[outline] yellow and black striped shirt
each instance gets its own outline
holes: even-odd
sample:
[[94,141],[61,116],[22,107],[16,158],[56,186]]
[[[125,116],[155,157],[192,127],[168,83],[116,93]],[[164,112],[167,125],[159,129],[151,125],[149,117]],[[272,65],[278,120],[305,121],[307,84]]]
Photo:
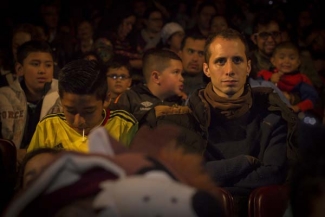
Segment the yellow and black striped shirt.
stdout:
[[[65,117],[63,113],[56,114],[51,114],[46,116],[39,122],[37,126],[34,134],[29,146],[27,152],[40,148],[58,148],[68,150],[84,152],[88,152],[88,139],[70,127],[66,121]],[[122,110],[117,110],[113,111],[107,110],[103,110],[103,115],[104,117],[100,125],[104,127],[111,136],[126,146],[129,146],[130,143],[138,129],[138,123],[136,119],[129,112]]]

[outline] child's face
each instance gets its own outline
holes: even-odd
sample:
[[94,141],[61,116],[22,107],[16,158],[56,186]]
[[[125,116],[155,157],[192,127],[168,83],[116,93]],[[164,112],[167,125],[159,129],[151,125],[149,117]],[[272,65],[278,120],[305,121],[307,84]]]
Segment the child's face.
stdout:
[[163,98],[167,98],[174,95],[180,95],[183,89],[183,85],[184,79],[182,76],[183,66],[182,67],[182,62],[177,60],[170,60],[170,64],[168,68],[161,72],[159,76],[159,82],[161,90],[161,96],[163,96]]
[[284,49],[279,49],[271,59],[272,64],[281,72],[284,73],[290,73],[298,69],[300,64],[300,60],[298,51],[294,49],[288,48],[282,48]]
[[180,50],[181,46],[181,43],[185,35],[184,32],[180,31],[175,33],[171,36],[171,37],[169,41],[170,45],[170,47],[175,49]]
[[109,68],[106,75],[107,75],[107,80],[108,88],[109,92],[113,94],[118,95],[122,93],[128,89],[131,85],[132,80],[129,73],[128,69],[124,67],[120,67],[122,68]]
[[103,119],[102,115],[103,109],[103,101],[97,98],[95,94],[91,95],[80,95],[72,93],[63,93],[61,100],[62,105],[64,114],[67,122],[69,126],[82,135],[84,130],[84,134],[88,135],[91,130],[95,127],[101,124],[102,119]]
[[24,76],[24,80],[27,87],[30,91],[36,92],[43,91],[45,83],[50,82],[52,81],[54,68],[54,64],[53,59],[50,53],[40,52],[32,52],[27,55],[28,56],[24,59],[23,64],[17,63],[16,70],[18,75],[20,76]]
[[227,28],[228,28],[228,26],[227,22],[223,16],[217,16],[212,19],[210,28],[211,32],[214,32],[212,33],[218,32]]
[[52,163],[55,158],[55,154],[51,153],[42,153],[33,157],[26,163],[23,176],[23,188],[25,188],[33,181],[34,181],[37,176],[43,172],[46,167]]

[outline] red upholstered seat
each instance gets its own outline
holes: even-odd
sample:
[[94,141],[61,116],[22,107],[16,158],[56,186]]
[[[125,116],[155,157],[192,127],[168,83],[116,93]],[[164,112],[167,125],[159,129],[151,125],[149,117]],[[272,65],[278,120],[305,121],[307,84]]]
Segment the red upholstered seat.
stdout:
[[288,196],[289,191],[288,186],[284,185],[274,185],[272,186],[267,186],[258,188],[253,191],[250,195],[248,205],[248,217],[282,217],[288,205],[289,195]]

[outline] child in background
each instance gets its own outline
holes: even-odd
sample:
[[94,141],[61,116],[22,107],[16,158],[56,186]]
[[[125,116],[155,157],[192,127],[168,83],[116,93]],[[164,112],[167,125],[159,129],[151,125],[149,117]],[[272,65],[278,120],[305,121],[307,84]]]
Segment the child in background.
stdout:
[[[271,60],[272,63],[275,68],[273,71],[263,70],[259,71],[257,77],[261,78],[265,80],[269,80],[273,83],[277,85],[280,90],[287,96],[292,106],[293,111],[297,113],[301,111],[302,112],[313,110],[318,99],[318,94],[308,77],[298,71],[301,63],[299,51],[297,46],[291,42],[283,42],[277,45],[272,55]],[[293,96],[298,95],[299,99],[298,100]]]
[[132,115],[125,111],[118,110],[112,111],[103,108],[107,93],[107,89],[106,72],[100,70],[97,62],[80,59],[66,64],[62,69],[59,75],[59,94],[62,105],[63,113],[48,115],[39,122],[27,151],[27,153],[39,148],[50,148],[70,150],[84,152],[89,152],[88,141],[88,135],[90,131],[98,126],[103,126],[111,136],[126,146],[129,145],[138,128],[137,122]]
[[120,95],[128,89],[129,89],[132,83],[131,68],[130,64],[128,60],[122,57],[115,56],[108,64],[105,69],[106,73],[108,88],[108,93],[104,105],[105,108],[108,108],[110,104],[115,103],[117,103],[118,99],[119,99]]

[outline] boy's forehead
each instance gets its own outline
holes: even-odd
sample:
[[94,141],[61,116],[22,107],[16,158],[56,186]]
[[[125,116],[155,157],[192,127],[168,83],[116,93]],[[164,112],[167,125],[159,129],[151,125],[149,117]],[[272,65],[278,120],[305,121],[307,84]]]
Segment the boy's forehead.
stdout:
[[127,67],[123,66],[119,67],[109,67],[107,71],[107,73],[120,72],[126,73],[129,74],[129,69],[128,71]]
[[52,57],[51,53],[38,51],[32,51],[34,52],[29,52],[26,57],[25,60],[27,59],[30,60],[36,60],[49,61],[53,61],[53,57]]

